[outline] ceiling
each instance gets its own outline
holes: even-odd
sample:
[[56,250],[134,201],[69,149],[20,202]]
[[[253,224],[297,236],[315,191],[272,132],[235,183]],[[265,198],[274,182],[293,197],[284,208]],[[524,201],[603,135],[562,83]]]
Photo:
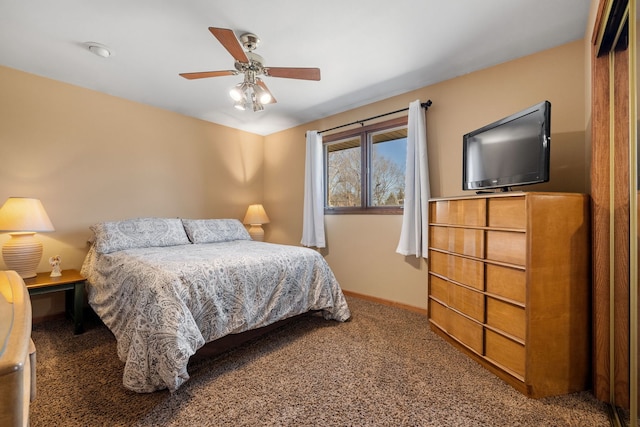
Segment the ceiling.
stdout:
[[[312,1],[290,0],[116,0],[98,1],[76,0],[0,0],[0,64],[12,68],[261,135],[269,134],[572,41],[584,38],[591,1],[587,0],[395,0],[330,0]],[[233,29],[238,36],[245,32],[255,33],[262,41],[255,52],[264,57],[266,67],[317,67],[321,69],[321,81],[312,81],[267,77],[263,79],[278,102],[257,113],[235,110],[227,91],[242,80],[242,75],[190,80],[179,77],[179,73],[233,69],[234,60],[208,30],[211,26]],[[88,52],[85,42],[97,42],[108,46],[114,54],[107,59]]]

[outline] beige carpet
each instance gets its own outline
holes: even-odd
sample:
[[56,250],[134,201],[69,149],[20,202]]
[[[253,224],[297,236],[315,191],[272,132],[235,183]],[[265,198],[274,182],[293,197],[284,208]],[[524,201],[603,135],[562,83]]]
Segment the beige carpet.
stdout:
[[88,322],[86,333],[73,336],[71,322],[59,320],[34,325],[33,338],[38,350],[38,396],[32,407],[32,426],[398,426],[609,426],[607,409],[588,392],[537,400],[527,398],[460,353],[430,331],[425,317],[418,314],[353,298],[347,298],[354,318],[348,323],[339,323],[316,317],[306,317],[213,359],[199,360],[190,366],[191,379],[174,394],[163,391],[150,394],[138,394],[125,390],[121,384],[122,363],[117,359],[115,338],[100,322]]

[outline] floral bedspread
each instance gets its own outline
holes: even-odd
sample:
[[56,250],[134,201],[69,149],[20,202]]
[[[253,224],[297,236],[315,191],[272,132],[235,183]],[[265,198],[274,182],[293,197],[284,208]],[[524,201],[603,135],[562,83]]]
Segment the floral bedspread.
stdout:
[[320,310],[326,319],[346,321],[351,315],[343,294],[329,266],[319,253],[307,248],[243,240],[229,242],[129,249],[103,255],[91,249],[81,270],[87,279],[88,300],[91,306],[116,337],[119,358],[125,363],[123,381],[124,387],[137,392],[149,392],[166,388],[174,392],[188,379],[187,366],[189,358],[205,343],[227,335],[261,327],[312,310]]

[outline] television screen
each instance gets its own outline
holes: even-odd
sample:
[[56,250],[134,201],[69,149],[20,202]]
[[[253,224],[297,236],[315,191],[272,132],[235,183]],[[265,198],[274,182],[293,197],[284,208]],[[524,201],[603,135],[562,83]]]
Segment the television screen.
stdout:
[[511,186],[515,186],[545,182],[549,181],[550,127],[550,117],[551,105],[547,100],[469,133],[463,136],[463,190],[499,189],[505,191],[509,190]]

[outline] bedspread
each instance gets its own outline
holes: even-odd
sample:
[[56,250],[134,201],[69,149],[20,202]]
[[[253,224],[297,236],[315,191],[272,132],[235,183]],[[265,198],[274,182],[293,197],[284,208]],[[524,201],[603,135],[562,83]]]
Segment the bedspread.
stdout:
[[319,310],[326,319],[345,321],[350,317],[349,309],[338,283],[324,258],[313,249],[243,240],[229,242],[129,249],[102,255],[91,248],[81,270],[87,279],[88,300],[91,306],[116,337],[118,356],[124,362],[123,385],[136,392],[150,392],[161,389],[177,390],[188,378],[187,365],[190,357],[207,342],[232,334],[268,325],[277,321],[313,310]]

